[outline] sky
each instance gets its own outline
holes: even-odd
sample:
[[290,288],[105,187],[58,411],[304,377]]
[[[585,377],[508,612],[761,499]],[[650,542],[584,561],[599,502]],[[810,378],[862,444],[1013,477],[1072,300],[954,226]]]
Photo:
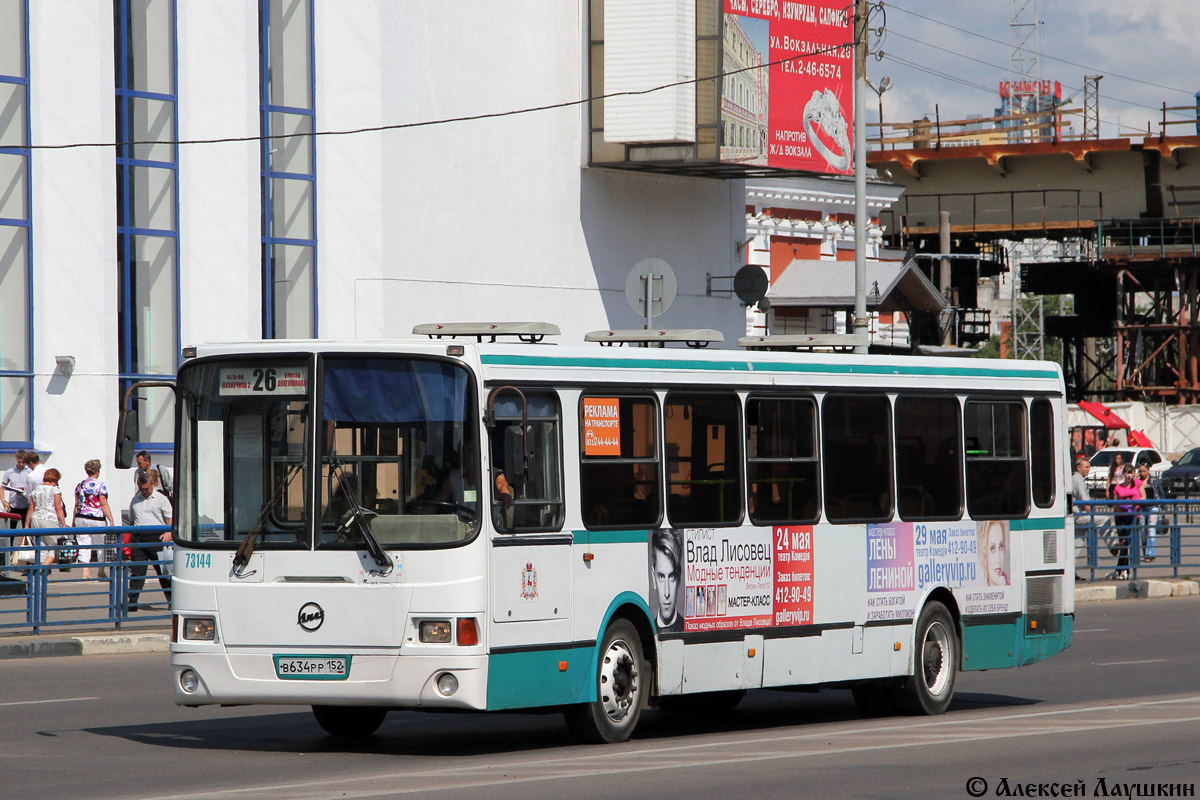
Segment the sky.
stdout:
[[[1037,10],[1040,25],[1040,69],[1042,80],[1060,80],[1069,107],[1083,109],[1084,75],[1099,74],[1101,138],[1145,135],[1148,122],[1157,136],[1164,102],[1169,106],[1196,106],[1195,92],[1200,91],[1200,49],[1195,42],[1200,25],[1200,0],[1015,0]],[[882,96],[884,122],[935,119],[935,107],[942,120],[963,119],[970,115],[992,115],[999,106],[998,82],[1014,77],[1008,68],[1012,47],[1010,33],[1013,0],[883,0],[883,17],[874,11],[871,28],[883,23],[886,31],[880,46],[872,39],[872,50],[882,50],[883,59],[869,58],[867,76],[877,86],[884,75],[891,78],[891,86]],[[1196,135],[1195,125],[1169,125],[1167,134]],[[878,103],[873,95],[867,99],[868,121],[878,121]],[[1168,119],[1194,118],[1195,111],[1169,113]],[[1076,135],[1082,132],[1082,116],[1071,117]]]

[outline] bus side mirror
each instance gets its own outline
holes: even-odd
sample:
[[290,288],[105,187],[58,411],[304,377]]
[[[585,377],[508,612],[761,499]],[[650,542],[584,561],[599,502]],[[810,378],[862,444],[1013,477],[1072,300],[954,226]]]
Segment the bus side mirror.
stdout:
[[114,461],[117,469],[128,469],[133,466],[136,440],[140,428],[138,411],[135,404],[129,408],[122,410],[118,422],[116,447]]
[[526,437],[520,424],[506,426],[504,433],[504,471],[506,479],[510,484],[517,485],[525,482],[527,469],[526,448]]

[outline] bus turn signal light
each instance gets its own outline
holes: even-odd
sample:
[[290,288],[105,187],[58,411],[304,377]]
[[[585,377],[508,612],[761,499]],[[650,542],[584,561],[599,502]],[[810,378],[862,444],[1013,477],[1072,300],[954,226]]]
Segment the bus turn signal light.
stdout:
[[475,618],[457,618],[457,643],[461,646],[473,646],[479,644],[479,639]]

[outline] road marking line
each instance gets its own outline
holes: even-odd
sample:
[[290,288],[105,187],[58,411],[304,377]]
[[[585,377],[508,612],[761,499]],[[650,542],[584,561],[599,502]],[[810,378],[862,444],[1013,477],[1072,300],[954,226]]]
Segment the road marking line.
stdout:
[[60,698],[43,700],[29,701],[23,701],[1,702],[0,706],[14,706],[31,705],[68,702],[87,701],[101,699],[97,697],[76,697],[74,698]]
[[1110,629],[1101,628],[1099,629],[1073,629],[1073,634],[1087,633],[1098,632],[1106,632]]
[[1093,664],[1096,666],[1133,665],[1155,663],[1159,663],[1167,661],[1167,659],[1152,659],[1150,660],[1120,661],[1118,662],[1100,662]]
[[[1200,701],[1200,695],[1180,698],[1108,706],[1104,705],[964,720],[945,720],[909,725],[830,731],[803,735],[726,740],[668,747],[644,747],[639,749],[617,746],[602,748],[607,752],[593,756],[568,756],[556,758],[386,773],[358,779],[364,781],[460,777],[455,783],[438,786],[423,785],[400,789],[394,784],[378,789],[347,790],[345,777],[283,785],[278,784],[159,796],[152,800],[175,800],[236,797],[277,797],[281,791],[293,797],[309,796],[320,797],[365,798],[424,792],[459,791],[463,789],[681,768],[695,768],[696,761],[682,760],[675,764],[655,760],[653,764],[617,766],[613,764],[639,756],[652,756],[718,747],[726,748],[774,742],[843,737],[935,726],[952,726],[1091,712],[1126,710]],[[1173,719],[1107,720],[1091,723],[1082,720],[1072,727],[1054,726],[1039,730],[1026,727],[991,733],[959,732],[954,744],[1011,738],[1200,722],[1200,715]],[[752,755],[744,754],[715,759],[705,756],[701,766],[806,758],[815,756],[946,745],[945,741],[893,741],[883,744],[817,748],[807,752]],[[551,774],[517,776],[514,772],[540,769]],[[602,760],[603,764],[594,768],[582,766],[582,762]],[[481,770],[489,774],[484,780],[471,780]],[[337,791],[323,788],[337,781]],[[572,769],[570,763],[580,764]]]
[[[226,797],[277,797],[281,791],[291,797],[352,798],[388,797],[405,794],[459,791],[465,789],[646,772],[670,769],[694,769],[698,763],[684,761],[677,764],[656,763],[642,766],[607,766],[555,771],[549,774],[519,776],[514,774],[519,768],[535,766],[537,762],[513,763],[502,766],[482,765],[445,770],[429,770],[384,774],[350,780],[365,781],[383,781],[421,777],[443,777],[455,773],[461,776],[459,782],[443,785],[425,785],[400,788],[393,784],[376,789],[346,790],[346,777],[284,785],[276,784],[197,793],[160,796],[151,800],[181,800]],[[914,742],[891,742],[886,744],[821,749],[808,752],[784,753],[754,756],[745,754],[723,759],[705,759],[700,766],[708,767],[740,763],[774,761],[851,753],[933,746],[944,746],[944,743]],[[1179,723],[1200,722],[1200,716],[1170,720],[1153,720],[1114,724],[1110,722],[1076,727],[1066,732],[1084,732],[1096,730],[1110,730],[1115,727],[1136,727]],[[1026,736],[1064,733],[1062,729],[1034,732],[1022,731],[999,734],[983,734],[957,739],[956,744]],[[471,780],[480,771],[491,773],[488,778]],[[495,777],[497,769],[505,773]],[[336,784],[335,788],[325,789],[331,784]]]

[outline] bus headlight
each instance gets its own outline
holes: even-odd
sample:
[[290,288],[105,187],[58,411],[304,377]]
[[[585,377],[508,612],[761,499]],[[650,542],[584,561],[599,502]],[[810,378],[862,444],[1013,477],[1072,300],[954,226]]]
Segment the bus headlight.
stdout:
[[190,694],[194,693],[199,689],[200,681],[198,674],[193,670],[189,668],[182,671],[179,677],[179,682],[181,687],[184,692]]
[[459,681],[453,674],[447,672],[438,676],[436,684],[439,693],[447,697],[454,695],[457,691],[459,687]]
[[210,617],[184,617],[182,621],[182,633],[184,641],[215,641],[215,619]]
[[423,643],[450,643],[452,635],[452,627],[449,620],[425,620],[420,622],[419,635],[419,641]]

